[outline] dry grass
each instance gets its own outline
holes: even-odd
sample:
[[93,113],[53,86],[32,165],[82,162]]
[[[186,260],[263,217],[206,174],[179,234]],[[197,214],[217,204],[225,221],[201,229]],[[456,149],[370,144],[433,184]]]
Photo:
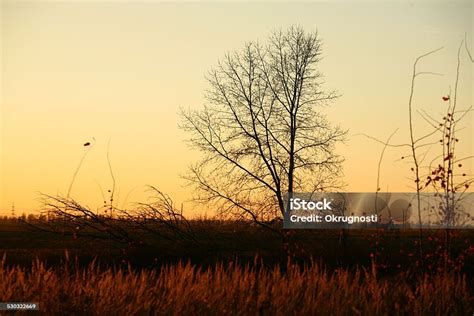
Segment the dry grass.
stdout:
[[214,314],[224,315],[228,314],[309,315],[313,314],[354,315],[408,314],[413,315],[467,315],[473,312],[473,298],[464,276],[446,275],[413,277],[403,274],[391,279],[380,279],[375,271],[359,270],[352,273],[342,269],[330,274],[313,263],[304,269],[289,263],[285,272],[278,269],[240,267],[232,264],[228,266],[218,265],[211,269],[203,270],[189,264],[170,265],[159,269],[150,269],[137,272],[131,269],[101,270],[93,264],[83,269],[65,264],[62,268],[48,269],[38,260],[34,262],[31,269],[16,267],[7,267],[4,259],[0,264],[0,301],[40,302],[40,310],[46,314],[88,314],[111,315],[160,314],[174,315],[187,314],[195,315]]

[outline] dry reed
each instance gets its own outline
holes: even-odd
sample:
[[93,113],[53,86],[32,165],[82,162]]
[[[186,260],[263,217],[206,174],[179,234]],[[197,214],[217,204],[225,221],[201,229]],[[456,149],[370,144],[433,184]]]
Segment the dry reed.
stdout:
[[405,273],[393,278],[380,278],[375,271],[358,269],[354,271],[340,270],[330,273],[313,263],[303,268],[290,263],[283,272],[280,268],[255,268],[233,264],[217,264],[214,268],[204,269],[188,264],[169,265],[160,268],[135,271],[131,268],[111,269],[100,269],[94,262],[84,269],[66,262],[62,267],[46,268],[43,262],[36,260],[30,269],[6,266],[5,257],[0,263],[0,301],[40,302],[40,311],[45,314],[69,314],[132,315],[140,314],[195,315],[213,314],[226,315],[240,314],[245,315],[263,314],[268,315],[312,315],[316,314],[345,315],[406,315],[460,315],[473,314],[473,297],[465,277],[458,275],[426,275],[422,277],[409,277]]

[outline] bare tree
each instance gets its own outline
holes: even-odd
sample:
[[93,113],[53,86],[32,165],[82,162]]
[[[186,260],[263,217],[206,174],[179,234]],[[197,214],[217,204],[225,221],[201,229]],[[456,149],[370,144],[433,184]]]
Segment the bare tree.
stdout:
[[317,32],[309,33],[298,27],[292,27],[287,30],[274,32],[265,45],[249,41],[241,51],[227,54],[207,75],[209,87],[205,94],[209,104],[196,111],[182,111],[182,128],[191,134],[190,145],[203,153],[203,160],[190,167],[190,172],[186,177],[197,189],[197,200],[203,202],[215,202],[220,214],[249,218],[261,225],[266,225],[261,221],[277,216],[284,216],[285,202],[284,195],[298,191],[322,191],[340,187],[341,166],[342,158],[336,154],[334,148],[336,143],[343,141],[347,132],[330,124],[319,108],[330,103],[338,97],[335,91],[326,92],[322,88],[322,76],[317,67],[321,59],[321,42]]
[[[94,211],[71,198],[43,195],[43,207],[49,218],[43,216],[34,221],[22,220],[31,227],[36,230],[48,233],[64,235],[69,234],[75,238],[80,237],[101,240],[110,240],[124,244],[145,244],[142,236],[151,236],[158,240],[167,240],[177,242],[198,243],[190,223],[183,214],[182,208],[178,210],[169,196],[155,187],[149,187],[153,195],[153,201],[146,203],[139,203],[139,207],[131,210],[119,209],[114,206],[104,205],[103,210],[111,210],[117,215],[114,217],[101,215],[99,211]],[[151,238],[146,238],[151,242]]]

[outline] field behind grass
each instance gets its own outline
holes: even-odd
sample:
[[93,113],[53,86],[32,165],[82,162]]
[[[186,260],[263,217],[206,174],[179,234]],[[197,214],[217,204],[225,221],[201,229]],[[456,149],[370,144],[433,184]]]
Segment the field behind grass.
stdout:
[[[330,269],[339,268],[370,267],[375,259],[379,270],[389,274],[408,270],[423,263],[427,269],[439,267],[440,257],[444,256],[446,231],[442,230],[424,230],[422,239],[423,259],[419,258],[419,233],[417,229],[351,230],[297,230],[285,239],[272,232],[246,222],[198,220],[190,222],[196,240],[165,239],[138,231],[130,230],[130,235],[136,239],[134,243],[120,242],[109,239],[106,234],[92,239],[86,229],[76,233],[67,230],[60,233],[50,233],[33,228],[30,224],[14,220],[0,221],[0,257],[6,253],[6,264],[21,265],[27,267],[38,258],[48,266],[62,264],[66,249],[71,257],[78,257],[79,264],[88,265],[94,258],[98,264],[108,266],[131,265],[135,267],[156,267],[157,265],[189,261],[200,266],[211,266],[219,262],[239,261],[252,263],[257,255],[269,266],[278,265],[286,265],[288,256],[299,262],[313,260]],[[474,230],[452,230],[449,248],[451,260],[458,260],[459,269],[466,273],[474,273]]]

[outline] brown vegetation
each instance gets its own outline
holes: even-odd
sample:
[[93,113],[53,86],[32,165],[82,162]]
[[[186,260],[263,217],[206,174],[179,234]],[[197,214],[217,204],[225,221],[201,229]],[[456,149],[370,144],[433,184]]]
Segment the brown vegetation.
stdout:
[[47,314],[56,313],[79,313],[104,315],[119,314],[133,315],[140,314],[244,314],[299,315],[329,314],[333,315],[362,314],[366,315],[397,314],[467,315],[473,312],[473,297],[465,277],[449,274],[414,276],[404,273],[392,278],[380,278],[375,270],[356,269],[353,273],[343,269],[329,273],[313,263],[302,267],[289,263],[284,271],[279,268],[252,268],[231,263],[225,266],[220,264],[208,269],[202,269],[189,264],[178,264],[165,266],[159,269],[147,269],[136,271],[130,268],[101,270],[93,263],[86,268],[67,264],[49,270],[38,259],[30,269],[18,267],[7,267],[4,258],[0,265],[0,301],[13,301],[21,297],[23,301],[40,302],[40,311]]

